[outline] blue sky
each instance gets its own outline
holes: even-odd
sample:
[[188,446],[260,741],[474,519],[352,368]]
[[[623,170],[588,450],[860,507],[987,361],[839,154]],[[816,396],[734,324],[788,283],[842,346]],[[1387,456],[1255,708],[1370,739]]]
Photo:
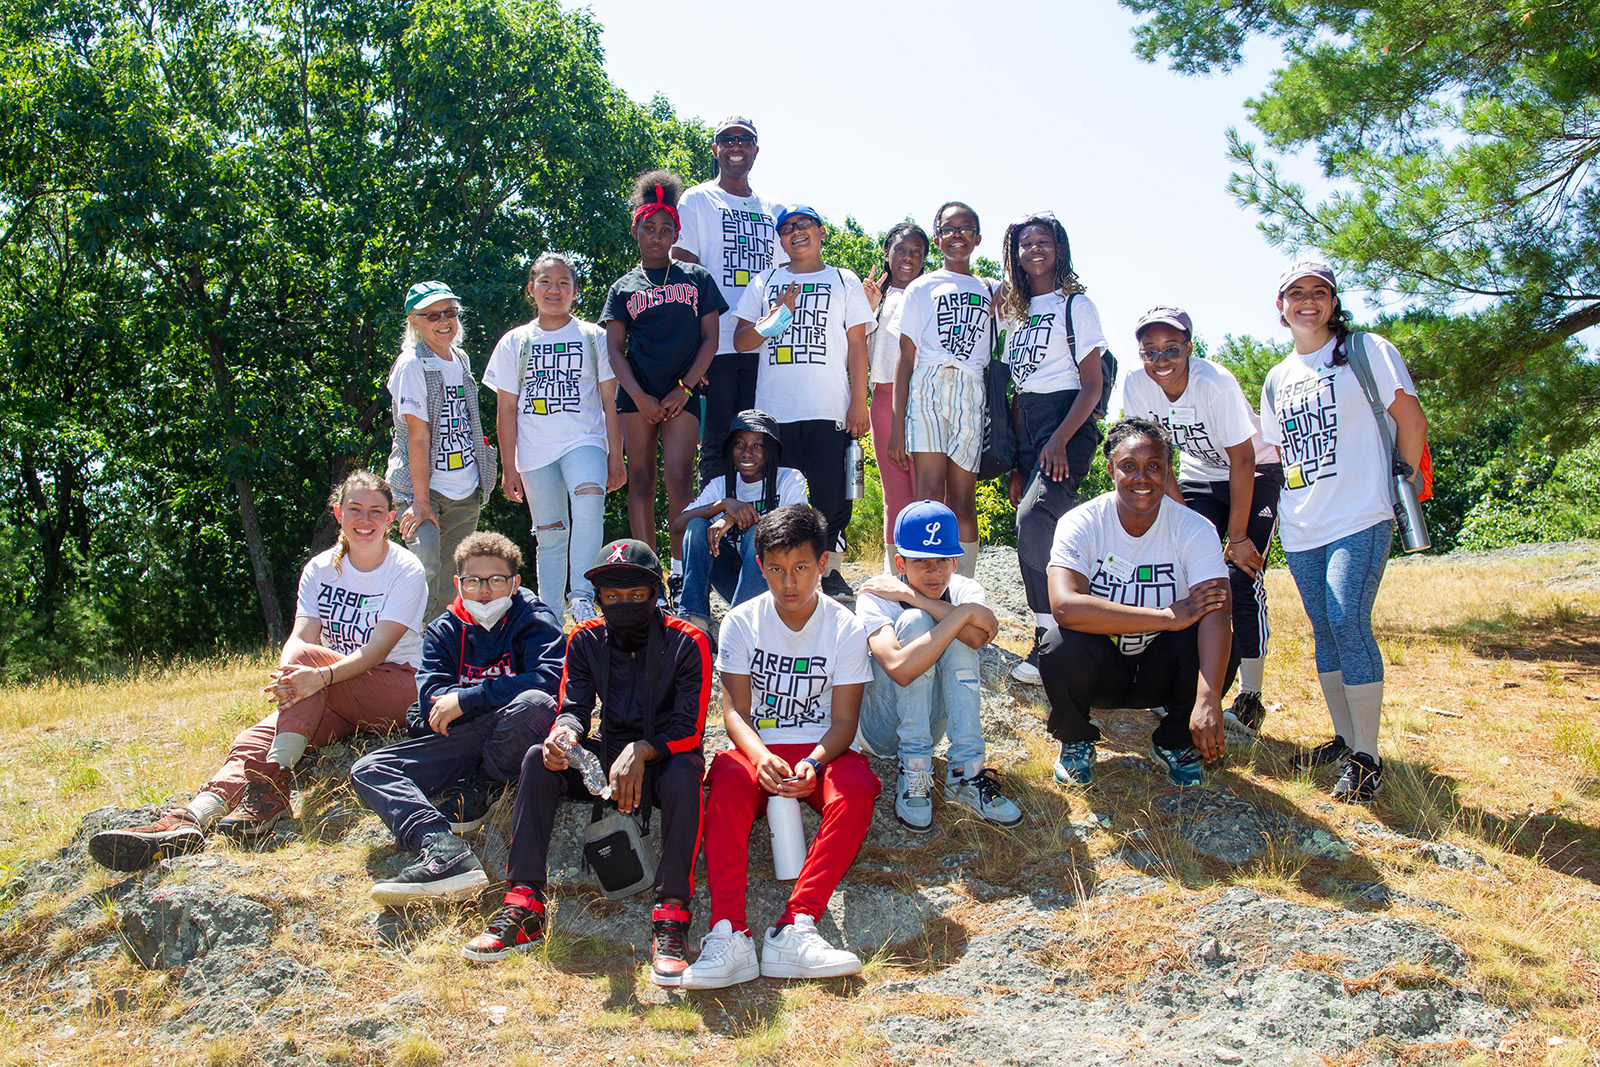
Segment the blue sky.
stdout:
[[[732,111],[746,114],[759,125],[761,152],[751,178],[758,191],[778,201],[810,203],[831,219],[853,215],[872,233],[909,214],[927,228],[940,202],[965,199],[979,211],[987,240],[979,251],[997,260],[1005,223],[1030,211],[1053,209],[1067,227],[1076,268],[1100,309],[1113,350],[1132,356],[1132,325],[1143,310],[1158,303],[1181,305],[1193,315],[1198,335],[1215,344],[1228,332],[1286,344],[1273,304],[1275,279],[1292,254],[1269,246],[1255,220],[1228,196],[1224,132],[1231,124],[1250,134],[1243,102],[1264,88],[1278,57],[1269,43],[1259,43],[1242,69],[1224,77],[1186,78],[1138,60],[1131,52],[1133,17],[1111,0],[974,4],[941,0],[897,5],[821,0],[800,4],[744,4],[713,0],[671,6],[637,0],[590,0],[587,6],[602,25],[607,71],[618,86],[640,102],[662,92],[679,113],[711,122]],[[1312,168],[1292,165],[1290,174],[1316,180]]]

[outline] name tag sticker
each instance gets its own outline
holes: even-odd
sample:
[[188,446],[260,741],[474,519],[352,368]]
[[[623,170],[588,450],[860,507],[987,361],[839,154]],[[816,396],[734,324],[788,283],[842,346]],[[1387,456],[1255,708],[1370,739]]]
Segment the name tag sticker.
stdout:
[[1196,424],[1197,418],[1196,409],[1192,406],[1171,406],[1169,413],[1170,422],[1174,425],[1188,426]]
[[1135,563],[1117,557],[1113,554],[1108,554],[1101,563],[1101,570],[1121,583],[1125,584],[1131,581],[1135,572]]

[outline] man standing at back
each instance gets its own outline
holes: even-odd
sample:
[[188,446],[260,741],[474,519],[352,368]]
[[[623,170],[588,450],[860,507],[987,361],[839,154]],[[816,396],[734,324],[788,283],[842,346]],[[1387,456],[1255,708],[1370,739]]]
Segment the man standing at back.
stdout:
[[[729,308],[735,308],[746,286],[775,262],[777,205],[753,192],[748,176],[759,151],[755,123],[746,117],[732,114],[716,124],[714,134],[715,178],[686,190],[679,204],[681,227],[672,255],[679,260],[701,264],[713,275]],[[725,471],[721,433],[738,412],[754,407],[758,352],[736,352],[733,341],[735,324],[731,310],[723,315],[718,350],[706,377],[704,427],[714,428],[700,443],[699,482],[703,486]]]

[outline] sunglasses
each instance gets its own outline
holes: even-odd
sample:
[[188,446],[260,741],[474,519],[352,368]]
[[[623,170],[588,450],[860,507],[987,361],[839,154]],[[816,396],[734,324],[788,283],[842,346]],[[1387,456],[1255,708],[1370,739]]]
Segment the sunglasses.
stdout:
[[1142,349],[1138,352],[1142,360],[1146,362],[1175,362],[1182,356],[1182,348],[1178,346],[1170,346],[1163,349]]
[[424,312],[413,312],[431,323],[436,323],[442,319],[453,320],[458,317],[458,309],[452,307],[438,311]]
[[736,147],[753,147],[756,143],[756,137],[749,135],[739,135],[725,134],[716,136],[715,140],[718,145]]

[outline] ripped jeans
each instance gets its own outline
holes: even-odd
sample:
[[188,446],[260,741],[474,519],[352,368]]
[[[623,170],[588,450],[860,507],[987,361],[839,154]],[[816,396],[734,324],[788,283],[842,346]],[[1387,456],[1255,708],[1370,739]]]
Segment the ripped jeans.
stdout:
[[[594,445],[582,445],[566,452],[554,462],[539,468],[520,472],[537,542],[537,593],[559,618],[565,616],[567,589],[573,595],[593,599],[594,589],[583,573],[590,569],[604,542],[604,514],[608,456],[606,450]],[[592,487],[593,492],[578,492]]]
[[[966,775],[976,774],[984,768],[985,752],[980,713],[979,652],[954,639],[934,665],[904,687],[897,684],[874,659],[872,663],[873,681],[865,688],[859,722],[859,736],[871,752],[881,757],[924,758],[931,760],[936,743],[948,732],[950,740],[947,762],[950,776],[959,768]],[[935,627],[932,615],[917,609],[905,609],[894,624],[902,648]]]

